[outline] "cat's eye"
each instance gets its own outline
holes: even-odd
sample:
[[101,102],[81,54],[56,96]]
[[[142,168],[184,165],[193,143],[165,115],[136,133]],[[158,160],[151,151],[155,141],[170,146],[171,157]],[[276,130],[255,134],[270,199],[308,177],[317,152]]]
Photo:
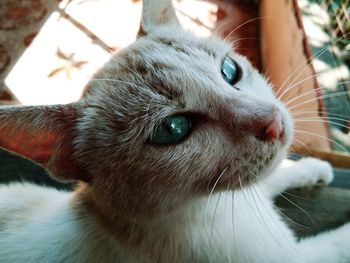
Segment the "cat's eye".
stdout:
[[241,71],[239,67],[235,61],[229,57],[225,57],[225,58],[222,63],[221,68],[221,73],[224,79],[228,84],[233,85],[239,81],[241,76]]
[[190,133],[191,127],[191,122],[189,118],[185,115],[173,115],[175,116],[170,116],[165,119],[165,121],[156,127],[154,129],[150,136],[150,142],[156,144],[164,144],[162,145],[172,144],[178,142],[182,140]]

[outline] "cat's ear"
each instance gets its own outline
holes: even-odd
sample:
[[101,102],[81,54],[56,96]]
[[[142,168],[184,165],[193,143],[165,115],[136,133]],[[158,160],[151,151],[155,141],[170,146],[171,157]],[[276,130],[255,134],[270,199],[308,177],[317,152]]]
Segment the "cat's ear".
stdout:
[[152,30],[158,26],[168,24],[174,24],[179,25],[179,22],[176,16],[174,7],[171,0],[143,0],[142,14],[140,26],[138,34],[138,37],[146,35],[152,31]]
[[87,176],[83,169],[74,158],[74,148],[73,144],[76,133],[76,126],[79,116],[79,107],[75,104],[70,104],[66,105],[40,106],[0,107],[0,146],[6,149],[28,158],[38,163],[46,168],[55,176],[59,179],[68,180],[79,180],[88,181]]

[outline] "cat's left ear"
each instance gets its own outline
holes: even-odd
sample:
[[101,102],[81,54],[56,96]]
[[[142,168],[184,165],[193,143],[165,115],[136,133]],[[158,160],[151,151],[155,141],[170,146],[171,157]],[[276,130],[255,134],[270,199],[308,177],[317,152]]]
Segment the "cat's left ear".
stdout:
[[168,24],[172,24],[179,25],[179,22],[176,16],[174,7],[171,0],[143,0],[142,15],[140,26],[138,34],[138,37],[143,36],[148,34],[158,26]]
[[53,175],[59,179],[68,180],[76,180],[89,181],[84,170],[74,157],[74,142],[77,132],[77,124],[79,117],[79,107],[76,103],[66,105],[40,106],[0,107],[0,146],[6,149],[28,158],[36,162],[49,170]]

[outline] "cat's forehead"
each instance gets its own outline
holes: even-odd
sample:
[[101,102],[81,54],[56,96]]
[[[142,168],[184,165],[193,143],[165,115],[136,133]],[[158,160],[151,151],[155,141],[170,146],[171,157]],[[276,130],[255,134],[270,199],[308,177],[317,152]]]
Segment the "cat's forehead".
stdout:
[[174,50],[176,52],[180,55],[186,55],[191,56],[200,55],[204,57],[208,56],[216,58],[220,58],[231,51],[231,45],[221,39],[214,37],[199,37],[194,34],[190,32],[185,31],[176,27],[168,26],[160,27],[155,30],[150,34],[144,37],[139,39],[136,43],[143,45],[145,41],[150,41],[154,44],[161,48],[164,47],[170,50]]
[[[220,94],[226,96],[234,90],[223,81],[221,74],[221,65],[224,58],[229,54],[239,60],[241,57],[232,52],[232,46],[224,41],[215,37],[203,38],[197,37],[191,33],[166,27],[161,27],[151,34],[140,38],[132,44],[119,52],[100,72],[96,77],[100,79],[113,81],[102,82],[104,85],[95,85],[93,89],[102,91],[101,96],[105,102],[106,95],[103,90],[109,92],[108,96],[114,97],[110,102],[114,105],[128,105],[131,100],[135,103],[132,108],[145,106],[154,105],[162,105],[161,107],[171,109],[188,107],[194,109],[201,105],[205,108],[206,102],[217,100]],[[148,103],[151,99],[152,104]]]
[[119,58],[124,62],[134,67],[137,62],[139,67],[143,65],[148,65],[153,64],[156,70],[161,67],[170,69],[180,69],[185,68],[190,69],[195,67],[199,69],[209,65],[216,61],[220,61],[232,50],[230,45],[223,41],[214,37],[206,38],[200,38],[191,33],[171,27],[160,28],[151,34],[141,38],[121,52]]

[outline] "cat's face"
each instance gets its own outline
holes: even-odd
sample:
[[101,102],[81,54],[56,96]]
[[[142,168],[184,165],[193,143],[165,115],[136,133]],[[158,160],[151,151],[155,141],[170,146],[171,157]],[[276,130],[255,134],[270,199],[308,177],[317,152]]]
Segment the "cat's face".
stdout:
[[[158,206],[161,199],[163,206],[172,206],[196,196],[208,195],[215,185],[215,191],[237,188],[249,181],[253,181],[272,170],[284,155],[292,139],[292,121],[284,106],[275,97],[270,86],[245,58],[232,51],[231,46],[221,40],[197,38],[193,34],[184,32],[175,26],[163,26],[140,38],[133,44],[120,52],[98,73],[90,83],[82,102],[85,106],[82,120],[79,125],[80,132],[76,141],[77,158],[88,165],[88,170],[93,176],[92,185],[101,196],[120,208],[130,212],[150,211]],[[273,118],[275,111],[282,113],[282,133],[275,138],[261,138],[260,134]],[[222,73],[223,63],[229,56],[239,69],[232,86]],[[179,134],[175,134],[171,127],[179,128]]]
[[178,23],[170,0],[144,0],[140,36],[134,43],[117,54],[91,80],[82,99],[76,103],[64,105],[0,109],[0,145],[24,155],[43,164],[57,177],[86,181],[96,201],[107,211],[113,211],[131,216],[153,216],[170,210],[195,198],[206,196],[211,192],[238,188],[271,172],[283,157],[291,142],[293,126],[291,118],[286,109],[275,97],[268,83],[249,63],[246,59],[233,52],[229,44],[215,38],[202,39],[183,31]]

